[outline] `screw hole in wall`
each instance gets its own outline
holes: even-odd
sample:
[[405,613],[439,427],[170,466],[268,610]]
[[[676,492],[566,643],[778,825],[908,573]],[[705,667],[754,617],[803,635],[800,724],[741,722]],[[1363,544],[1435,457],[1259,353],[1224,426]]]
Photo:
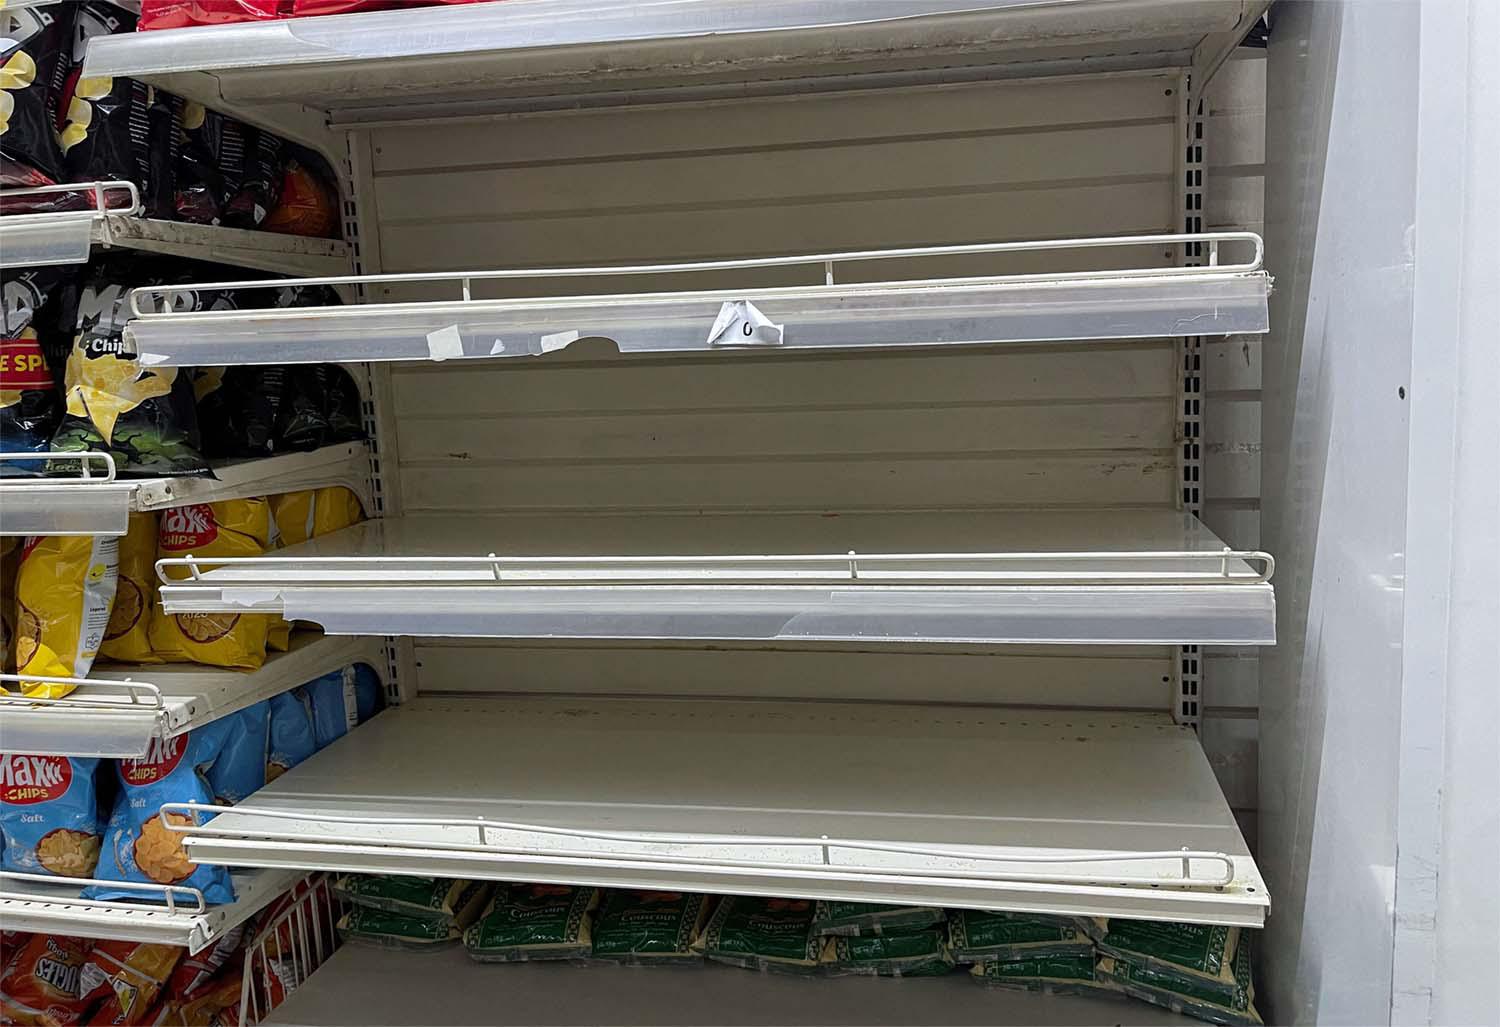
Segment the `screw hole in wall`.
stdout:
[[1406,398],[1406,390],[1403,385],[1403,387],[1398,387],[1398,396],[1401,400]]

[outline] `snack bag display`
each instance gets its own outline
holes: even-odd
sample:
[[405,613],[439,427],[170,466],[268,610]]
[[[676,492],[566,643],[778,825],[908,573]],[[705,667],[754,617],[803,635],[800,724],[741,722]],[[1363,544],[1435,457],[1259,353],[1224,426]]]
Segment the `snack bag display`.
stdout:
[[888,933],[876,936],[835,936],[831,938],[829,970],[837,974],[856,974],[903,977],[945,975],[953,969],[954,962],[946,944],[945,931],[939,927]]
[[941,908],[924,906],[894,906],[852,902],[818,901],[814,912],[815,930],[822,935],[865,936],[932,926],[944,922],[944,912]]
[[51,6],[0,9],[0,105],[0,185],[10,188],[28,188],[62,182],[62,155],[55,132],[57,106],[69,68],[72,4],[60,4]]
[[457,922],[468,910],[474,898],[476,882],[455,879],[385,875],[345,875],[333,884],[333,893],[351,904],[406,916]]
[[[46,452],[62,415],[62,395],[46,359],[36,321],[67,274],[63,269],[49,267],[21,271],[7,276],[0,284],[0,452]],[[0,476],[36,476],[46,471],[43,462],[0,462]],[[0,10],[0,21],[7,16]]]
[[245,936],[246,927],[242,923],[222,934],[207,947],[194,954],[186,954],[173,970],[166,987],[166,994],[179,999],[191,999],[213,980],[230,958],[237,953]]
[[1231,964],[1234,986],[1227,999],[1219,987],[1205,987],[1179,975],[1162,972],[1158,967],[1105,955],[1099,959],[1096,972],[1100,978],[1132,997],[1208,1022],[1236,1027],[1260,1027],[1264,1022],[1253,1004],[1254,994],[1249,945],[1243,942],[1238,945]]
[[142,0],[138,30],[143,31],[258,20],[274,20],[289,12],[289,0]]
[[1239,988],[1234,971],[1234,959],[1240,939],[1240,930],[1236,927],[1165,922],[1109,919],[1107,931],[1097,944],[1100,954],[1128,962],[1158,982],[1179,982],[1185,989],[1231,1007]]
[[300,543],[359,523],[365,519],[360,500],[351,490],[342,486],[332,486],[323,488],[286,493],[269,497],[268,501],[281,545],[285,546]]
[[221,221],[224,226],[247,230],[258,228],[278,201],[280,188],[283,140],[274,134],[254,126],[244,125],[242,129],[245,139],[243,174],[239,178],[238,188],[231,190],[222,207]]
[[124,264],[100,263],[78,294],[75,335],[64,373],[65,413],[50,446],[60,452],[107,451],[114,456],[120,476],[176,476],[209,474],[201,452],[191,376],[175,368],[143,367],[132,345],[125,343],[122,330],[130,312],[125,298],[133,286],[141,284],[138,273]]
[[[257,556],[265,553],[269,544],[270,525],[269,506],[262,498],[183,506],[164,511],[160,518],[158,553],[160,557],[193,555],[201,558]],[[248,670],[258,669],[264,662],[271,617],[265,614],[214,613],[160,615],[151,617],[149,635],[153,651],[167,659],[184,658],[197,663]],[[170,568],[173,578],[186,577],[185,568]]]
[[379,710],[382,700],[379,678],[366,664],[348,666],[320,677],[298,689],[310,709],[317,747],[321,749]]
[[217,804],[232,805],[242,801],[265,784],[269,746],[270,708],[268,701],[261,701],[224,719],[229,725],[221,752],[207,771],[206,778]]
[[269,783],[316,752],[317,748],[310,712],[303,699],[291,691],[272,697],[269,701],[270,724],[268,752],[265,779]]
[[802,899],[730,897],[722,900],[692,947],[712,961],[754,969],[798,973],[815,973],[829,957],[830,941],[816,933],[814,925],[814,901]]
[[318,238],[333,238],[338,236],[338,201],[336,192],[326,181],[302,161],[293,156],[284,163],[279,186],[279,201],[261,226],[265,231]]
[[[110,622],[118,575],[118,538],[102,536],[29,537],[23,548],[15,589],[17,607],[14,652],[18,675],[85,678],[104,639]],[[22,680],[21,694],[36,698],[62,698],[74,689],[68,685]]]
[[143,1024],[147,1013],[155,1007],[171,974],[186,952],[185,947],[119,940],[100,940],[96,944],[80,970],[80,987],[84,1000],[90,1004],[101,1003],[89,1015],[88,1022],[92,1025]]
[[1007,962],[1048,957],[1093,957],[1093,940],[1072,919],[1043,915],[954,909],[946,914],[953,957],[960,962],[996,961]]
[[639,965],[662,965],[700,962],[701,958],[691,947],[707,917],[708,901],[705,895],[624,889],[606,892],[593,926],[593,954],[595,958]]
[[983,961],[975,964],[970,970],[971,978],[980,984],[1011,990],[1031,991],[1066,994],[1083,993],[1099,990],[1101,986],[1096,980],[1094,956],[1088,955],[1041,956],[1018,960],[1002,961]]
[[464,943],[470,957],[479,962],[516,962],[542,960],[583,960],[592,952],[591,915],[598,903],[600,893],[597,888],[542,884],[512,884],[499,886],[480,918],[464,931]]
[[70,1027],[82,1021],[88,1006],[81,992],[80,971],[94,944],[93,940],[60,935],[34,934],[22,949],[14,954],[0,979],[0,1023],[40,1027]]
[[93,758],[31,755],[0,753],[0,831],[4,847],[0,867],[11,872],[85,878],[92,877],[99,859],[102,834],[98,810],[95,774],[99,760]]
[[119,570],[115,596],[100,655],[107,659],[133,663],[156,663],[162,660],[152,652],[149,636],[149,625],[156,602],[157,580],[154,564],[157,549],[158,517],[154,512],[130,512],[127,531],[119,543]]
[[338,922],[337,929],[341,938],[347,942],[384,948],[424,950],[448,947],[457,943],[463,937],[464,927],[448,919],[408,916],[363,906],[353,906]]
[[[228,720],[221,720],[165,740],[153,739],[144,759],[115,761],[119,792],[106,831],[103,851],[95,876],[99,879],[188,886],[200,890],[209,904],[233,902],[235,895],[228,871],[224,867],[199,865],[188,859],[180,833],[167,829],[158,813],[162,804],[176,802],[213,803],[213,794],[203,774],[219,756],[226,738]],[[96,884],[85,889],[84,896],[97,899],[142,899],[141,893]],[[167,812],[165,818],[178,825],[202,824],[209,815]]]

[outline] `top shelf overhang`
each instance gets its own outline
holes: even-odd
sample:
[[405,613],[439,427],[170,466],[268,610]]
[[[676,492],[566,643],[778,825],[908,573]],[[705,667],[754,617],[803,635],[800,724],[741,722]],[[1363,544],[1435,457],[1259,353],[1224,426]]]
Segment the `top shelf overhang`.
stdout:
[[[1196,236],[1160,235],[1001,243],[665,265],[352,276],[301,280],[306,284],[404,287],[452,292],[453,300],[174,313],[170,297],[184,288],[255,290],[286,286],[286,280],[147,287],[134,291],[127,333],[144,363],[153,365],[276,364],[330,361],[428,361],[542,355],[584,338],[607,338],[625,353],[893,347],[1258,333],[1267,332],[1270,277],[1261,267],[1262,242],[1253,232],[1222,232]],[[1212,262],[1202,267],[1150,267],[1030,274],[836,282],[850,264],[879,265],[879,261],[1172,245],[1201,242]],[[515,279],[625,279],[814,267],[824,282],[805,286],[474,299],[475,285]],[[1254,257],[1238,264],[1217,264],[1220,244],[1252,244]]]
[[658,0],[629,4],[608,0],[509,0],[493,3],[201,27],[114,36],[91,41],[84,70],[87,75],[140,78],[271,127],[296,130],[311,109],[347,121],[422,119],[460,102],[496,104],[609,90],[635,92],[713,84],[789,81],[937,68],[980,67],[997,77],[1176,68],[1210,71],[1241,39],[1267,4],[1262,0],[885,0],[875,5],[866,0]]

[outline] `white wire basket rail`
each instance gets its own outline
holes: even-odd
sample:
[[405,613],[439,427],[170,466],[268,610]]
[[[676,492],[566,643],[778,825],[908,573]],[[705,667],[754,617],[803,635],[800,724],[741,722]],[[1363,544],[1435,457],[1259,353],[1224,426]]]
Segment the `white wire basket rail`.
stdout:
[[[124,759],[144,757],[152,739],[176,736],[298,686],[351,663],[364,662],[379,671],[385,666],[383,643],[376,639],[330,637],[296,634],[287,653],[273,653],[257,671],[236,671],[185,664],[143,667],[96,663],[88,680],[0,674],[0,685],[12,694],[0,695],[0,738],[7,750],[33,754]],[[26,698],[16,685],[32,681],[74,686],[74,690],[60,699]]]
[[[911,526],[925,536],[974,547],[971,552],[818,552],[828,529],[817,517],[801,522],[824,534],[819,540],[793,531],[736,539],[708,518],[647,525],[634,553],[550,555],[556,537],[532,538],[508,520],[413,517],[370,522],[267,557],[235,559],[169,558],[157,562],[163,606],[170,612],[270,612],[319,624],[329,633],[472,637],[863,640],[867,641],[1270,644],[1276,636],[1270,554],[1229,549],[1191,517],[1165,511],[988,515],[970,524],[978,533],[960,539],[952,521],[938,518]],[[733,552],[758,543],[791,550],[766,554]],[[1097,548],[1053,548],[1046,543],[1070,538]],[[692,555],[663,555],[696,544],[712,547]],[[1011,543],[1015,551],[985,551],[982,544]],[[615,542],[631,530],[623,522],[610,535]]]
[[[186,946],[192,952],[197,952],[271,902],[304,875],[305,871],[288,869],[234,872],[235,902],[221,905],[207,905],[200,890],[185,887],[58,877],[7,872],[0,873],[0,920],[7,930],[46,932],[93,938],[119,939]],[[140,901],[82,899],[81,889],[95,884],[139,894]]]
[[308,978],[330,958],[339,945],[336,926],[346,907],[333,893],[331,878],[325,874],[315,874],[296,885],[290,895],[290,904],[265,923],[259,924],[254,938],[246,948],[242,964],[242,991],[238,1023],[248,1027],[261,1022],[276,1009],[280,1002],[305,984]]
[[352,267],[348,246],[342,241],[145,218],[137,185],[124,181],[103,181],[0,191],[0,204],[33,198],[77,194],[82,208],[48,213],[0,213],[0,268],[85,263],[96,248],[124,248],[246,268],[294,274],[338,274]]
[[[172,296],[194,288],[256,291],[286,286],[286,280],[233,281],[191,286],[147,286],[131,292],[132,319],[124,330],[146,363],[155,365],[270,364],[326,361],[431,361],[535,356],[561,349],[582,338],[604,338],[625,353],[937,346],[975,343],[1136,338],[1266,332],[1270,276],[1261,268],[1263,243],[1253,232],[1221,232],[999,243],[654,265],[345,276],[299,279],[305,285],[392,286],[447,291],[450,299],[228,311],[173,311]],[[1211,261],[1200,267],[1143,267],[977,277],[930,277],[854,282],[844,280],[850,265],[929,261],[951,257],[1169,246],[1203,242]],[[625,292],[633,281],[802,268],[816,281],[802,286]],[[509,280],[546,281],[620,279],[617,291],[581,296],[536,295],[509,299],[475,299],[475,285]],[[1250,249],[1239,263],[1220,263],[1220,245]]]
[[[954,710],[916,706],[879,710],[837,703],[559,699],[420,699],[373,720],[251,797],[200,827],[182,827],[190,855],[203,862],[652,888],[1198,921],[1260,926],[1267,903],[1266,892],[1196,738],[1163,715]],[[992,786],[1004,787],[1006,802],[997,803]]]

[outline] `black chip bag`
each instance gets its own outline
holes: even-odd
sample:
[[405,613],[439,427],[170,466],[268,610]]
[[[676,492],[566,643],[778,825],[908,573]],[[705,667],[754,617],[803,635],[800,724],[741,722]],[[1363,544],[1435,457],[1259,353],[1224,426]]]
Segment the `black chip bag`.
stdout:
[[324,404],[324,414],[329,426],[329,444],[362,440],[366,437],[363,425],[361,392],[352,375],[344,368],[334,364],[320,364],[313,367]]
[[181,136],[174,169],[174,213],[178,220],[201,224],[218,224],[228,195],[237,188],[243,172],[243,142],[237,124],[193,101],[184,101],[180,111]]
[[241,126],[246,143],[243,175],[237,187],[227,198],[223,206],[222,222],[225,226],[246,229],[258,228],[278,203],[281,189],[283,139],[269,132],[249,126]]
[[[30,269],[7,277],[0,284],[4,301],[0,311],[0,453],[46,452],[62,414],[62,399],[36,324],[53,291],[68,274],[63,268]],[[45,471],[42,461],[0,461],[0,475],[29,476]]]
[[70,30],[74,5],[59,4],[43,7],[0,10],[0,102],[0,185],[15,188],[43,186],[62,181],[63,161],[55,130],[58,105],[70,66]]
[[[59,451],[107,450],[114,456],[121,476],[153,477],[209,474],[201,449],[191,375],[177,368],[143,367],[121,334],[129,313],[126,298],[132,286],[124,283],[112,264],[101,264],[79,292],[75,338],[64,371],[65,414],[51,447]],[[204,300],[195,293],[174,295],[174,303],[194,305]]]

